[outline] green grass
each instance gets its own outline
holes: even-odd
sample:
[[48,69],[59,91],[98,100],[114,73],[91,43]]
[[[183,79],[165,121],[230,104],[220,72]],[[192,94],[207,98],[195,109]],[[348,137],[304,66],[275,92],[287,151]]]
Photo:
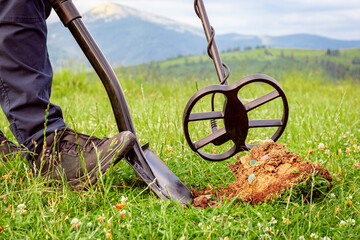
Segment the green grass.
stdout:
[[[332,81],[318,69],[300,70],[292,68],[288,70],[281,69],[277,73],[278,79],[287,95],[290,107],[290,118],[285,132],[279,141],[286,144],[288,149],[308,160],[322,164],[331,171],[334,178],[333,187],[323,200],[307,200],[282,198],[255,206],[236,200],[229,201],[223,200],[217,208],[197,209],[191,207],[185,208],[176,203],[160,201],[137,176],[130,166],[123,161],[113,168],[89,191],[75,192],[66,187],[60,191],[45,185],[41,179],[32,177],[27,163],[19,156],[5,163],[0,161],[0,239],[218,239],[297,239],[301,236],[311,239],[328,237],[332,239],[358,239],[359,231],[360,192],[360,170],[353,165],[360,162],[360,87],[358,83],[345,78],[339,81]],[[187,101],[198,89],[218,82],[211,76],[205,78],[196,70],[183,71],[183,75],[169,75],[150,70],[144,66],[130,69],[118,69],[117,72],[128,102],[134,123],[141,143],[150,142],[151,147],[175,174],[190,188],[202,189],[207,186],[223,187],[236,180],[225,163],[235,163],[235,158],[222,162],[214,163],[203,160],[189,149],[182,131],[182,114]],[[83,72],[75,73],[68,70],[63,70],[55,74],[53,89],[52,102],[61,106],[67,123],[77,131],[102,137],[117,134],[117,129],[108,99],[100,81],[91,73]],[[229,65],[233,68],[231,83],[248,73],[236,66]],[[7,136],[14,141],[4,115],[0,121]],[[115,208],[123,196],[128,198],[126,205],[122,210]],[[319,143],[324,143],[330,154],[318,149]],[[70,223],[75,217],[82,223],[76,228]],[[191,69],[192,65],[179,65],[181,69]],[[304,56],[317,53],[298,52]],[[173,60],[159,64],[171,64]],[[247,54],[257,54],[255,50]],[[192,58],[205,58],[200,55]],[[25,210],[19,204],[25,204]],[[309,150],[315,151],[308,155]],[[120,214],[123,209],[126,213]]]

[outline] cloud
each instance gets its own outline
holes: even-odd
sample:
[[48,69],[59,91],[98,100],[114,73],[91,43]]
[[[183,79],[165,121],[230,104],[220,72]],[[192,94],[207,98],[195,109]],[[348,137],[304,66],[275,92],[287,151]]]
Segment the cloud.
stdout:
[[[225,33],[234,32],[244,34],[269,35],[278,35],[296,33],[306,33],[317,34],[333,38],[348,39],[360,39],[360,32],[358,29],[360,25],[360,0],[291,0],[258,0],[254,1],[242,0],[206,0],[205,3],[211,23],[215,28],[217,33]],[[140,10],[171,18],[200,28],[201,24],[194,13],[192,0],[111,0],[114,2],[136,8]],[[109,0],[72,0],[82,13],[83,13],[100,4],[107,2]]]

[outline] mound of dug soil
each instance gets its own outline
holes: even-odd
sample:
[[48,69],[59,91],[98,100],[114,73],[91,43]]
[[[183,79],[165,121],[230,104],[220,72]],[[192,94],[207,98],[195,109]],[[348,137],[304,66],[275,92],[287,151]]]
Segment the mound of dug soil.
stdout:
[[315,164],[308,161],[303,161],[300,156],[286,150],[284,144],[269,141],[252,148],[249,155],[239,158],[235,164],[227,164],[236,177],[236,182],[229,184],[228,188],[213,190],[205,189],[201,191],[192,190],[195,197],[193,206],[203,208],[210,206],[217,206],[217,199],[213,199],[212,196],[219,198],[225,197],[229,200],[235,198],[239,198],[252,204],[257,204],[281,195],[286,190],[293,186],[308,179],[310,175],[319,176],[330,183],[332,180],[330,173],[319,164]]

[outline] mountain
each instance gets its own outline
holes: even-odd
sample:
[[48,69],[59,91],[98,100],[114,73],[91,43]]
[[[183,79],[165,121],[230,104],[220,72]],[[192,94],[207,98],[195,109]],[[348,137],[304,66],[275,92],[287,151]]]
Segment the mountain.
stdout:
[[[206,43],[201,30],[188,25],[182,24],[169,19],[150,14],[117,4],[111,3],[105,3],[91,10],[83,15],[83,20],[88,29],[109,61],[115,65],[132,65],[155,60],[161,60],[180,55],[201,54]],[[49,24],[48,44],[50,54],[53,61],[58,63],[61,59],[68,58],[80,58],[82,54],[68,31],[60,22]],[[59,48],[63,50],[61,56],[51,54],[54,51],[59,52]]]
[[[205,52],[207,44],[199,21],[199,29],[170,19],[143,12],[136,9],[113,3],[105,3],[83,14],[83,21],[107,58],[113,66],[124,65],[133,65],[146,62],[163,60],[169,58],[181,55],[188,55],[201,54]],[[216,40],[220,51],[235,49],[253,48],[257,46],[264,46],[278,48],[336,49],[343,48],[355,48],[360,47],[360,41],[346,41],[331,39],[319,36],[306,34],[298,34],[283,36],[259,36],[235,34],[216,35]],[[69,32],[60,22],[49,24],[48,43],[50,56],[55,66],[59,66],[63,62],[69,59],[82,60],[84,59],[80,49]]]
[[228,49],[249,47],[253,48],[257,46],[264,46],[274,48],[281,48],[304,49],[337,49],[356,48],[360,48],[360,41],[349,41],[332,39],[320,36],[308,34],[294,34],[282,36],[256,36],[252,35],[230,34],[225,34],[217,36],[218,45],[222,45],[221,46],[223,50]]

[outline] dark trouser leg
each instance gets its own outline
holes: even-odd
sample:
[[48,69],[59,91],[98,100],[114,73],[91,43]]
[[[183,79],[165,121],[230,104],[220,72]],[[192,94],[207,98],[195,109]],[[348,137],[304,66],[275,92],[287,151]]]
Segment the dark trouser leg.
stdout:
[[51,10],[50,6],[46,0],[0,0],[0,100],[1,106],[10,124],[10,128],[19,143],[33,151],[33,141],[42,144],[45,129],[44,124],[47,118],[46,135],[66,126],[64,122],[61,109],[57,106],[49,103],[49,99],[51,94],[52,76],[52,68],[49,59],[46,45],[47,31],[45,20]]

